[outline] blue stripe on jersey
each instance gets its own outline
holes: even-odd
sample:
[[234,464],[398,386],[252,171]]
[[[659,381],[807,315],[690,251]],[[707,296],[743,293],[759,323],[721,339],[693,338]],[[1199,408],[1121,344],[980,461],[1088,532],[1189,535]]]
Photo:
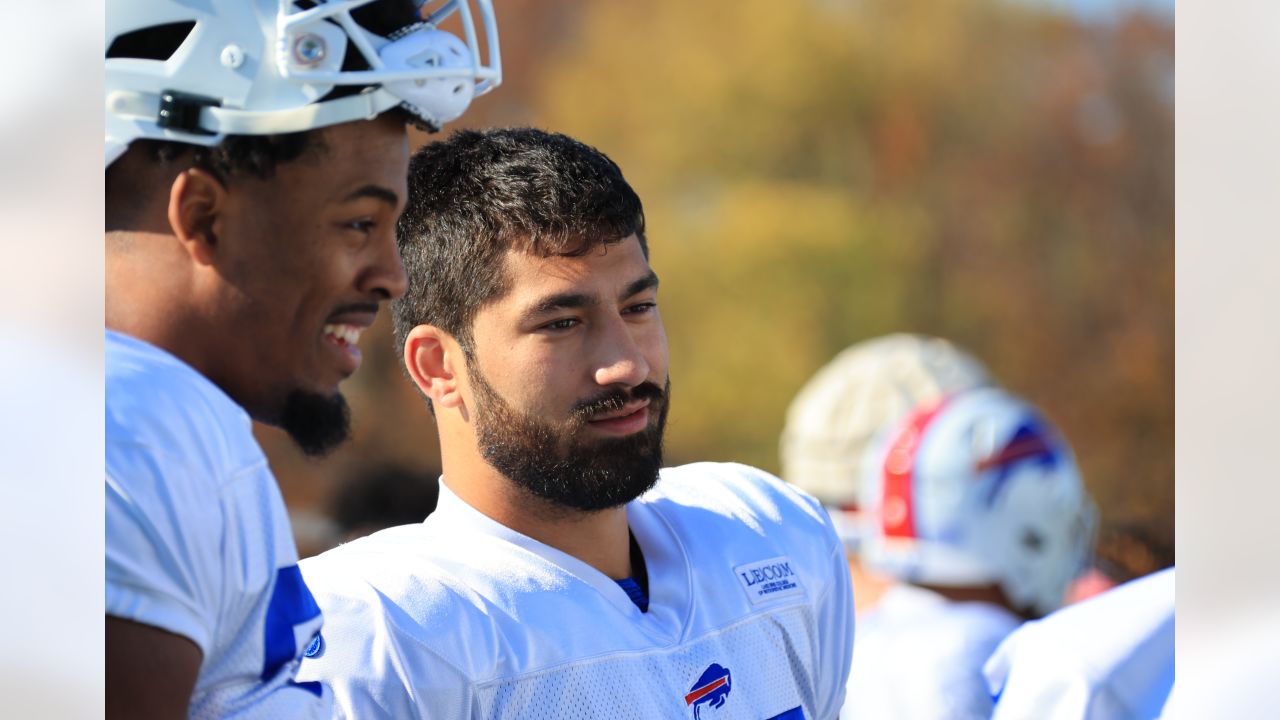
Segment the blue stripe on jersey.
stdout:
[[634,578],[625,578],[620,580],[615,581],[627,594],[633,603],[643,612],[647,612],[649,604],[649,599],[647,594],[639,585]]
[[802,708],[798,706],[766,720],[805,720],[805,717]]
[[317,697],[323,697],[323,687],[321,682],[317,681],[299,682],[291,681],[290,686],[298,687],[311,693]]
[[264,622],[264,659],[261,680],[266,681],[274,677],[284,665],[302,656],[303,650],[298,644],[294,629],[296,625],[311,621],[320,615],[320,610],[304,581],[296,564],[279,570]]

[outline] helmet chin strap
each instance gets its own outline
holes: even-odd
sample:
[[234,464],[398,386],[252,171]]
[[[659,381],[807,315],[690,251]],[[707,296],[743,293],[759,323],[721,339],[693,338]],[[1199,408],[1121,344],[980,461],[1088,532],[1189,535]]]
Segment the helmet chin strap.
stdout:
[[200,124],[202,128],[210,128],[221,134],[235,134],[256,135],[289,133],[351,121],[373,119],[383,112],[401,104],[402,100],[384,89],[380,89],[304,106],[285,111],[250,111],[217,107],[207,107],[202,110]]

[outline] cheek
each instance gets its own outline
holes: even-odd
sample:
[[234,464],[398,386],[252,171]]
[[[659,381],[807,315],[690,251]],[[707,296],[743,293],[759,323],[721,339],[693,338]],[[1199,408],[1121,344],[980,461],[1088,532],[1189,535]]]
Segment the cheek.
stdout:
[[646,339],[644,344],[646,359],[650,366],[651,374],[654,378],[665,379],[668,373],[669,358],[667,338],[663,327],[660,321]]
[[503,362],[495,363],[492,372],[486,371],[486,376],[494,386],[513,407],[533,416],[548,419],[560,416],[580,398],[580,381],[575,382],[576,375],[563,359],[540,353],[530,353],[519,359],[519,354],[514,351]]
[[556,408],[563,404],[564,398],[574,392],[570,370],[563,363],[547,357],[535,357],[515,368],[511,384],[513,397],[519,398],[524,407],[540,411]]

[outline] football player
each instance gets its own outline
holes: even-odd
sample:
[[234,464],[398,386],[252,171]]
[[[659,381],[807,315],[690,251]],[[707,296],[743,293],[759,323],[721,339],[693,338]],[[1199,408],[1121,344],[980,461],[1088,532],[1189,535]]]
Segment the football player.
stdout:
[[301,563],[327,619],[321,642],[308,652],[299,677],[332,684],[340,712],[350,717],[494,718],[834,718],[843,700],[855,622],[843,546],[818,502],[756,468],[711,462],[662,469],[662,438],[671,397],[667,347],[641,202],[611,159],[568,137],[525,128],[462,133],[423,149],[410,164],[410,204],[399,224],[399,242],[410,276],[410,291],[392,307],[408,373],[431,404],[439,431],[443,468],[437,509],[422,523],[378,532]]
[[867,532],[860,549],[864,564],[895,581],[884,593],[873,611],[861,617],[844,714],[850,717],[901,718],[989,718],[993,702],[982,674],[983,664],[1004,637],[1027,619],[1044,615],[1061,605],[1068,583],[1082,571],[1092,542],[1095,513],[1066,440],[1029,404],[995,387],[965,390],[918,406],[870,447],[861,477]]
[[[309,454],[323,454],[347,434],[347,410],[337,387],[361,362],[356,342],[383,302],[402,294],[406,280],[392,231],[406,198],[407,120],[432,129],[460,115],[473,97],[499,82],[496,29],[488,0],[476,1],[487,47],[483,64],[471,5],[448,2],[436,13],[407,0],[250,0],[195,3],[177,0],[108,0],[106,11],[106,696],[108,717],[329,717],[333,693],[294,678],[299,658],[322,624],[319,611],[298,570],[296,551],[278,487],[251,432],[251,418],[281,427]],[[436,29],[436,23],[457,12],[466,40]]]

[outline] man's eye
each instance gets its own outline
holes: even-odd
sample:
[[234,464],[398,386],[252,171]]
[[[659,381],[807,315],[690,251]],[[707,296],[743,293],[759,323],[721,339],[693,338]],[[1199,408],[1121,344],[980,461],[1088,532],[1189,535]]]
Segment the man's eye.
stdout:
[[368,233],[375,227],[376,223],[373,219],[367,218],[363,218],[346,223],[347,228],[355,230],[359,232]]
[[575,318],[565,318],[542,325],[542,329],[555,330],[567,330],[577,325],[580,321]]
[[650,312],[657,307],[657,302],[642,302],[629,306],[626,310],[627,313],[634,314],[641,314]]

